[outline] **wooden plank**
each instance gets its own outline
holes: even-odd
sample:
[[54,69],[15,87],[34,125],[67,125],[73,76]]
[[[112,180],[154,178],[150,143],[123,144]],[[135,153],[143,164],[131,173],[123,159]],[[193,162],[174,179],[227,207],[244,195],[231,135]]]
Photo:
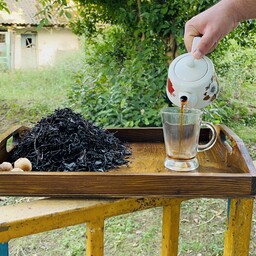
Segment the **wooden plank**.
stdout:
[[[251,157],[246,147],[241,139],[230,129],[226,126],[223,125],[219,128],[221,128],[221,133],[225,135],[230,142],[230,146],[232,147],[232,154],[226,154],[227,158],[227,163],[232,166],[238,166],[242,170],[250,173],[254,176],[256,176],[256,170]],[[224,138],[222,137],[220,133],[220,138]]]
[[249,254],[250,237],[252,220],[253,206],[253,199],[246,199],[243,198],[239,199],[232,199],[231,202],[230,211],[227,228],[228,228],[225,234],[224,252],[224,256],[248,256]]
[[[28,129],[27,127],[21,126],[17,125],[19,126],[14,126],[8,130],[4,133],[0,135],[0,163],[1,163],[7,159],[8,159],[9,153],[7,146],[8,146],[8,140],[11,139],[12,141],[12,146],[14,147],[18,142],[21,138],[25,131],[29,130]],[[11,150],[11,145],[10,148]]]
[[225,174],[213,175],[193,173],[188,176],[185,174],[181,175],[163,174],[118,174],[98,175],[93,173],[85,176],[81,173],[77,173],[69,175],[62,175],[45,173],[43,174],[30,174],[26,175],[18,174],[14,174],[12,179],[9,175],[1,175],[0,195],[18,195],[27,196],[31,195],[42,196],[46,195],[53,196],[88,196],[95,197],[111,196],[115,197],[134,196],[164,196],[209,197],[227,197],[251,196],[251,181],[250,176],[245,177],[245,174],[238,174],[229,176]]
[[100,200],[72,199],[63,199],[59,198],[57,199],[48,199],[32,201],[27,203],[22,203],[14,205],[4,206],[1,207],[0,229],[0,242],[6,242],[13,238],[15,238],[47,231],[73,225],[90,222],[95,226],[98,219],[106,218],[128,213],[167,205],[171,203],[173,199],[161,198],[155,198],[117,199]]
[[104,256],[104,220],[103,215],[100,219],[100,217],[93,221],[88,222],[86,226],[86,256]]
[[180,206],[183,199],[173,199],[173,200],[170,205],[166,206],[163,207],[163,211],[162,232],[162,249],[161,256],[177,256],[178,254],[179,229],[180,219]]

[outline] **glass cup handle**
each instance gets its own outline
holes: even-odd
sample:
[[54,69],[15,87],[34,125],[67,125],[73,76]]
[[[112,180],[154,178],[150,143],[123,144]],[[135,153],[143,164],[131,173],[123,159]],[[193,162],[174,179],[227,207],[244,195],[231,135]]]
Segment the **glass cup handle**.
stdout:
[[211,148],[212,148],[216,141],[218,136],[217,133],[217,131],[214,125],[208,122],[202,122],[201,125],[201,127],[204,126],[208,127],[210,130],[212,134],[210,141],[207,143],[202,145],[198,145],[198,150],[196,151],[200,152],[208,150]]

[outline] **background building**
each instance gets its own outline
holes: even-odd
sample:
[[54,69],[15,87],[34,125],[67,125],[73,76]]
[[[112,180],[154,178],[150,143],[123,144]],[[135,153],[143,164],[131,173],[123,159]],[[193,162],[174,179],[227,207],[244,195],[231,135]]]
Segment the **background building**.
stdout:
[[10,14],[4,11],[0,11],[0,67],[6,69],[21,69],[36,68],[42,66],[52,65],[58,56],[78,50],[80,45],[79,38],[78,36],[74,34],[68,26],[68,20],[64,17],[60,17],[56,15],[59,18],[52,18],[47,26],[39,27],[40,20],[43,18],[36,14],[42,9],[41,5],[34,0],[5,0],[10,11]]

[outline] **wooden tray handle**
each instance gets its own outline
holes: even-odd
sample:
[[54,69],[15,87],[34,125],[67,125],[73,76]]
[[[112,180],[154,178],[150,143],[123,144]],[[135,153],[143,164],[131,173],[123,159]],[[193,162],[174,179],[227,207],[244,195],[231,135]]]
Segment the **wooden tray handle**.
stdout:
[[227,150],[227,163],[231,164],[235,166],[240,166],[240,167],[245,173],[249,172],[253,174],[254,175],[256,175],[256,169],[254,165],[251,157],[242,139],[238,136],[230,129],[226,126],[224,125],[220,125],[220,133],[219,138],[221,142],[225,147]]
[[24,126],[20,126],[14,126],[2,134],[0,136],[0,163],[7,160],[8,158],[9,153],[13,147],[15,147],[22,136],[25,132],[29,130],[29,128]]

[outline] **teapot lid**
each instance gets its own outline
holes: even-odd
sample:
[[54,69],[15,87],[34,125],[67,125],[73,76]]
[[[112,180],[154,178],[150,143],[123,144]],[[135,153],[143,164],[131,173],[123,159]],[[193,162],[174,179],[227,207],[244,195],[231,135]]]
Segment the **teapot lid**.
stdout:
[[184,54],[180,56],[181,58],[176,59],[175,64],[174,62],[174,67],[173,71],[176,76],[180,81],[193,82],[197,81],[204,77],[207,74],[208,70],[208,65],[207,61],[204,57],[198,60],[194,59],[194,58],[189,52],[188,54]]

